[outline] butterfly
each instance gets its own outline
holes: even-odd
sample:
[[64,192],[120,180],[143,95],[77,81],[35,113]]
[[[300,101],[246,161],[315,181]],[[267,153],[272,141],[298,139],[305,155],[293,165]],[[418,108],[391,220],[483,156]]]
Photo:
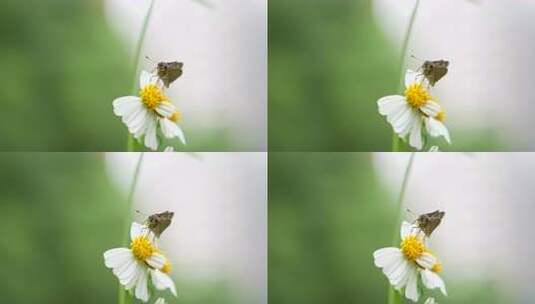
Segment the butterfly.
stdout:
[[[161,62],[157,63],[156,68],[158,78],[163,82],[166,88],[176,80],[183,74],[183,62],[173,61],[175,62]],[[149,60],[152,61],[149,57],[145,57]]]
[[422,71],[423,75],[429,82],[432,87],[442,78],[447,74],[449,65],[449,61],[443,60],[436,60],[434,61],[425,61],[420,68]]
[[149,216],[147,220],[147,227],[158,237],[168,228],[172,221],[174,214],[173,212],[165,211],[165,212],[154,214]]
[[422,230],[427,237],[431,237],[430,236],[435,229],[439,226],[446,212],[437,210],[436,211],[419,215],[416,221],[417,226]]

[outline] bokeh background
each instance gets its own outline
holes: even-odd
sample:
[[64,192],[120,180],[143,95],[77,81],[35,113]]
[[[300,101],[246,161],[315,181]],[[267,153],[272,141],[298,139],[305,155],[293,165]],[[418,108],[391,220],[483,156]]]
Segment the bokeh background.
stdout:
[[[390,0],[312,0],[278,1],[269,1],[269,146],[271,151],[391,151],[391,128],[378,113],[376,102],[380,97],[396,93],[399,79],[400,48],[415,0],[406,1]],[[447,111],[447,124],[453,139],[452,147],[440,141],[442,150],[461,151],[529,151],[535,149],[532,120],[535,92],[530,90],[535,62],[532,55],[535,51],[534,34],[535,2],[518,0],[438,0],[434,1],[421,1],[408,53],[423,59],[446,59],[450,61],[449,74],[437,84],[433,92]],[[422,62],[409,58],[407,66],[416,70]]]
[[[408,153],[318,153],[274,152],[269,154],[269,298],[273,303],[290,304],[339,303],[386,303],[387,280],[379,268],[374,266],[372,253],[377,249],[390,246],[396,222],[396,203],[403,174],[409,158]],[[434,293],[439,303],[531,303],[535,295],[531,282],[535,279],[535,270],[529,266],[535,253],[535,247],[530,240],[535,236],[532,228],[535,194],[531,181],[535,180],[535,156],[531,154],[513,153],[502,154],[490,153],[463,154],[457,153],[418,153],[415,158],[406,194],[404,207],[417,214],[445,209],[446,216],[431,238],[431,248],[441,258],[444,267],[442,274],[447,286],[449,297]],[[403,218],[412,222],[416,217],[404,211]]]
[[[0,273],[0,298],[2,303],[115,303],[117,298],[117,278],[104,266],[102,254],[105,250],[121,246],[127,213],[126,198],[138,154],[30,153],[1,153],[0,158],[0,212],[3,216],[0,227],[5,232],[0,241],[0,258],[5,262]],[[266,153],[213,153],[190,155],[179,153],[145,154],[134,199],[134,208],[145,214],[149,214],[170,210],[175,212],[173,222],[161,237],[159,244],[173,264],[173,275],[179,294],[178,299],[170,299],[168,303],[201,304],[267,303],[267,206]],[[136,221],[144,221],[144,216],[132,213]]]
[[[6,0],[0,2],[0,64],[2,71],[0,78],[0,125],[1,151],[125,151],[127,129],[112,112],[112,101],[119,96],[131,95],[134,78],[132,55],[150,0],[131,1],[127,0],[29,0],[22,4],[16,0]],[[213,0],[156,0],[151,22],[148,29],[142,56],[149,56],[156,61],[184,61],[184,75],[172,85],[167,94],[183,113],[182,126],[188,139],[188,146],[180,146],[178,150],[201,151],[265,151],[267,138],[267,1]],[[152,71],[153,64],[143,58],[141,66]]]

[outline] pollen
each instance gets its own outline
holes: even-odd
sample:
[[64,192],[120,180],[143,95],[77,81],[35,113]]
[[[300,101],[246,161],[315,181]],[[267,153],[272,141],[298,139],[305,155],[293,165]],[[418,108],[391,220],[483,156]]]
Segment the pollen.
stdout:
[[413,261],[417,259],[424,253],[426,249],[424,245],[416,236],[411,235],[404,238],[401,243],[400,248],[402,252],[408,260]]
[[172,266],[170,262],[168,260],[163,266],[161,269],[161,271],[167,274],[170,274],[172,269]]
[[437,119],[439,121],[443,122],[445,120],[446,116],[446,115],[445,111],[442,111],[438,113],[435,117],[435,119]]
[[176,123],[180,121],[182,117],[182,116],[181,112],[177,111],[176,111],[168,118],[172,121]]
[[155,85],[154,84],[150,84],[145,86],[140,90],[139,94],[143,102],[146,106],[147,108],[152,109],[156,108],[159,105],[163,102],[167,100],[167,97],[163,94],[162,90]]
[[408,103],[414,108],[419,108],[427,103],[428,100],[432,99],[431,95],[429,94],[422,84],[418,83],[416,83],[408,86],[405,91],[404,94]]
[[442,271],[442,264],[437,262],[436,265],[435,263],[431,269],[431,271],[432,271],[436,273],[438,273]]
[[157,250],[148,239],[146,236],[140,236],[132,240],[130,247],[132,251],[135,258],[141,261],[145,261],[148,257],[152,256]]

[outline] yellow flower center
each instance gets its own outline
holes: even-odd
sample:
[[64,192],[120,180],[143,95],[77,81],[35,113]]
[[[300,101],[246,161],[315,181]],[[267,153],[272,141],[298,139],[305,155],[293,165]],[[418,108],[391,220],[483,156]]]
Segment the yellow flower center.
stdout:
[[446,114],[444,110],[443,110],[437,114],[435,118],[436,119],[442,122],[445,120],[446,116]]
[[431,95],[429,94],[422,84],[418,83],[415,83],[408,86],[405,91],[404,94],[408,103],[413,107],[417,109],[426,104],[428,100],[432,99]]
[[434,273],[438,273],[442,271],[442,264],[438,262],[436,264],[435,263],[431,269],[431,271],[436,272]]
[[162,90],[155,85],[153,84],[149,84],[144,87],[140,90],[139,94],[143,102],[147,107],[147,108],[152,109],[156,108],[158,105],[167,100],[167,97],[164,95]]
[[176,123],[180,121],[182,117],[182,114],[178,111],[176,111],[168,118],[172,121]]
[[171,274],[170,273],[172,269],[172,266],[170,262],[168,261],[167,261],[162,268],[161,271],[167,274]]
[[403,239],[401,243],[400,248],[402,252],[408,260],[413,261],[414,261],[418,258],[424,253],[426,249],[424,245],[416,236],[410,235]]
[[144,236],[139,236],[132,240],[130,247],[132,251],[135,258],[141,261],[145,261],[148,257],[152,256],[157,250],[149,240]]

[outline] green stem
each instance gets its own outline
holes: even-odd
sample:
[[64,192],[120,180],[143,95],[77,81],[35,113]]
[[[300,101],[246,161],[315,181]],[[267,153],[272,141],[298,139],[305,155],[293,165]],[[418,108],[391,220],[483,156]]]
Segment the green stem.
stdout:
[[[413,29],[416,18],[417,13],[420,2],[420,0],[416,0],[416,2],[413,8],[407,29],[404,38],[401,50],[399,72],[400,78],[397,91],[401,94],[404,86],[404,69],[406,62],[406,57],[409,43],[411,39]],[[400,139],[398,135],[393,131],[392,150],[393,152],[401,151],[400,144]]]
[[[412,152],[406,167],[405,170],[399,195],[396,203],[397,211],[397,215],[394,232],[392,240],[393,247],[397,245],[399,241],[399,232],[398,228],[402,219],[403,211],[403,204],[406,191],[408,183],[412,169],[416,153]],[[402,299],[400,293],[395,290],[391,285],[389,285],[388,294],[388,304],[398,304],[402,303]]]
[[402,298],[399,292],[396,291],[393,287],[389,285],[388,296],[388,304],[402,304]]
[[[137,42],[135,51],[134,56],[133,71],[134,75],[133,77],[132,94],[137,96],[138,86],[138,73],[139,67],[140,57],[144,42],[146,34],[150,21],[156,0],[151,0],[149,8],[145,16],[140,34]],[[136,150],[135,140],[132,135],[133,134],[128,133],[127,144],[127,151],[131,152]]]
[[[138,180],[140,173],[144,154],[140,153],[135,169],[126,202],[126,206],[127,214],[125,221],[124,236],[123,243],[126,248],[128,246],[130,225],[131,219],[131,211],[133,203],[133,199],[137,185]],[[118,293],[118,304],[128,304],[132,302],[132,298],[128,295],[126,291],[119,282]]]
[[398,227],[400,226],[403,216],[404,211],[403,210],[403,204],[406,190],[412,169],[416,153],[411,151],[410,157],[405,170],[400,191],[396,204],[397,212],[397,216],[395,224],[395,232],[393,236],[392,245],[397,245],[399,240],[399,235],[398,231],[399,231]]

